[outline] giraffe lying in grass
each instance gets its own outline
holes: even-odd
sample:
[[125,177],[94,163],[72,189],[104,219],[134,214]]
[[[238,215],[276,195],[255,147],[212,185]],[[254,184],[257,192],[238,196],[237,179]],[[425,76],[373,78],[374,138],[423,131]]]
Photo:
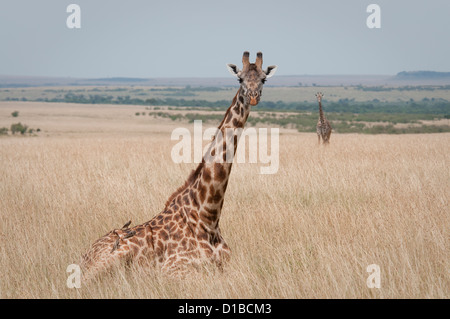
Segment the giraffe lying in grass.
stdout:
[[222,237],[219,226],[219,221],[233,161],[223,161],[230,151],[234,158],[240,134],[237,132],[244,127],[252,107],[258,104],[261,96],[263,85],[276,71],[277,66],[269,66],[266,70],[262,70],[262,53],[258,51],[255,63],[249,63],[249,52],[243,52],[243,69],[239,70],[236,65],[227,64],[229,71],[238,78],[240,86],[218,129],[218,133],[212,140],[202,161],[189,176],[185,183],[170,196],[163,211],[145,223],[132,227],[130,221],[120,229],[113,230],[94,242],[90,248],[82,257],[81,265],[83,280],[88,280],[109,269],[116,263],[122,261],[128,263],[135,262],[141,265],[159,267],[165,273],[172,276],[183,277],[189,270],[189,266],[209,262],[221,267],[230,257],[230,249]]

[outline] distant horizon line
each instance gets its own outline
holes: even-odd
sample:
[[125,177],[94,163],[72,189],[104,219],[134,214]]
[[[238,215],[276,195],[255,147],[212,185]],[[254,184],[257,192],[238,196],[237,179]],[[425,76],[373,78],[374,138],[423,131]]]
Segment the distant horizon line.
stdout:
[[[228,78],[228,76],[161,76],[147,77],[125,76],[98,76],[94,77],[72,76],[33,75],[18,75],[4,74],[0,74],[0,77],[35,78],[53,78],[76,79],[89,79],[96,80],[103,79],[135,79],[143,80],[152,79],[157,79],[164,78],[162,79],[179,78]],[[350,74],[327,74],[300,74],[280,75],[276,77],[292,77],[315,76],[381,76],[394,76],[398,74]],[[441,73],[446,73],[444,72],[438,72]]]
[[[75,76],[67,76],[45,75],[22,75],[4,74],[0,74],[0,77],[5,78],[9,77],[22,78],[50,78],[73,79],[101,80],[111,80],[118,79],[137,80],[160,79],[187,79],[192,78],[196,79],[219,78],[229,78],[226,76],[155,76],[151,77],[123,76],[118,75],[116,76],[95,76],[91,77]],[[363,73],[359,74],[351,73],[325,73],[307,74],[309,73],[301,74],[295,74],[279,75],[276,77],[306,77],[337,76],[360,76],[383,77],[396,76],[400,74],[411,74],[425,72],[429,73],[446,75],[450,75],[450,72],[443,71],[421,70],[415,70],[411,71],[401,71],[394,74],[383,74]]]

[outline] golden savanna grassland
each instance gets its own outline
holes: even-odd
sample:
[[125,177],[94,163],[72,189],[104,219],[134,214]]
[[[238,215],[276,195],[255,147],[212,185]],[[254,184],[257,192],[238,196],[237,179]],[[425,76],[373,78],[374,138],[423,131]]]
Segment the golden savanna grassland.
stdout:
[[[171,159],[171,149],[177,143],[169,138],[174,127],[192,128],[193,124],[133,115],[143,107],[131,106],[81,105],[14,102],[0,102],[0,128],[19,121],[41,131],[33,136],[0,136],[0,270],[0,298],[446,298],[450,296],[449,261],[450,134],[384,135],[332,134],[330,147],[318,147],[315,133],[300,133],[293,130],[280,130],[279,169],[274,175],[259,175],[261,164],[237,163],[233,166],[220,223],[223,235],[232,250],[232,259],[222,272],[208,268],[185,280],[167,279],[154,270],[118,269],[92,285],[70,290],[66,285],[68,265],[76,263],[92,242],[109,231],[132,219],[133,225],[147,221],[162,210],[166,200],[184,181],[195,164],[175,164]],[[366,282],[369,275],[366,268],[373,263],[380,266],[381,288],[368,288]],[[20,112],[18,118],[12,119],[10,113],[16,110]]]

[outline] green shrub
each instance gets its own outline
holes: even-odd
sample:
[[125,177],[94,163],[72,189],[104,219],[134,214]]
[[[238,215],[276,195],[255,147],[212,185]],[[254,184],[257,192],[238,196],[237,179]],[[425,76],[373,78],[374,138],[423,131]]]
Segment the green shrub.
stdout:
[[18,132],[20,132],[22,135],[25,134],[29,126],[23,125],[19,122],[11,125],[11,130],[12,134],[14,134]]

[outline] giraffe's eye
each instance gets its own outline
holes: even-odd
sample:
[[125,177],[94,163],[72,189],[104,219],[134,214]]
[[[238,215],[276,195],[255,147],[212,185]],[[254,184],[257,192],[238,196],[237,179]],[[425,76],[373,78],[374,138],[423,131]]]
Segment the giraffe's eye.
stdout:
[[239,83],[242,83],[243,81],[243,79],[242,78],[238,78]]
[[266,82],[266,78],[264,78],[261,80],[263,84]]

